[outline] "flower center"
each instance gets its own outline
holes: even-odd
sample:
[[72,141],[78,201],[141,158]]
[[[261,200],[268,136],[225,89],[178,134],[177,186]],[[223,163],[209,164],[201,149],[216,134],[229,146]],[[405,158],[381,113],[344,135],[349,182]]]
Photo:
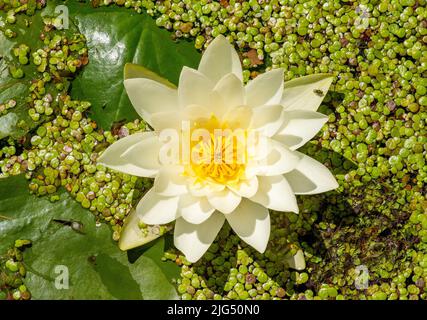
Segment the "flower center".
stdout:
[[190,143],[191,157],[189,169],[194,175],[201,180],[210,180],[222,184],[226,184],[230,182],[238,181],[245,172],[246,162],[246,132],[240,129],[232,128],[232,125],[226,122],[221,122],[213,115],[208,119],[198,120],[192,124],[191,133],[191,145]]

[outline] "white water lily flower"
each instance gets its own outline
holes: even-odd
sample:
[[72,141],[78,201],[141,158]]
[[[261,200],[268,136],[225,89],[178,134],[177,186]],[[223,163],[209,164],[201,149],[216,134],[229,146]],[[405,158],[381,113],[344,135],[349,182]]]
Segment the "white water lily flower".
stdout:
[[[183,252],[190,263],[199,260],[212,243],[226,220],[241,239],[263,254],[266,248],[270,233],[270,210],[299,212],[295,194],[314,194],[328,191],[338,187],[336,180],[324,165],[296,150],[314,137],[327,121],[328,117],[316,111],[333,81],[331,75],[321,74],[300,78],[284,83],[283,69],[276,69],[262,74],[244,86],[242,80],[242,67],[237,53],[224,36],[219,36],[209,46],[202,58],[198,70],[184,67],[180,76],[178,89],[147,78],[127,79],[124,84],[133,106],[142,118],[154,128],[153,132],[138,133],[124,138],[111,145],[100,157],[99,162],[107,167],[132,175],[155,178],[154,185],[144,196],[133,213],[129,217],[121,235],[120,248],[125,251],[141,244],[142,234],[138,226],[140,222],[147,224],[166,224],[175,220],[174,241],[176,247]],[[235,147],[226,149],[233,140],[221,139],[221,149],[231,150],[232,163],[218,162],[206,164],[192,160],[185,162],[181,159],[173,164],[161,161],[163,143],[159,137],[164,130],[174,129],[182,133],[182,125],[186,120],[190,125],[190,133],[200,128],[206,129],[215,143],[212,132],[217,129],[243,129],[244,133],[255,132],[269,143],[261,154],[252,145],[246,145],[246,162],[235,160],[241,154]],[[218,150],[206,148],[201,144],[189,143],[190,152],[212,159],[218,157]]]

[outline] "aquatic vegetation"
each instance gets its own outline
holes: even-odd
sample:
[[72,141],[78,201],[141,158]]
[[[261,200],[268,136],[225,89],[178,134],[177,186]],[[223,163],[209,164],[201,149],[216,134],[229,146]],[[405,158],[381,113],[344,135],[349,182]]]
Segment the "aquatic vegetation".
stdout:
[[[319,73],[330,73],[335,77],[329,92],[312,91],[324,100],[318,111],[330,117],[318,134],[301,151],[328,167],[337,179],[340,187],[335,191],[320,195],[297,197],[299,214],[271,212],[271,238],[264,254],[260,254],[239,239],[227,223],[201,260],[192,264],[174,248],[168,248],[161,263],[173,262],[180,267],[180,276],[175,283],[178,294],[186,299],[426,299],[427,263],[427,205],[426,201],[427,161],[426,105],[427,33],[425,0],[340,1],[336,0],[207,1],[174,0],[170,1],[95,0],[85,6],[86,10],[108,14],[132,15],[133,19],[145,19],[147,14],[153,17],[155,25],[169,32],[175,46],[186,45],[188,41],[202,53],[219,34],[225,36],[238,52],[243,68],[243,80],[247,82],[272,69],[283,68],[286,81]],[[2,179],[21,174],[27,178],[30,192],[55,202],[61,201],[59,194],[64,189],[99,220],[112,226],[112,238],[118,242],[125,218],[152,183],[149,179],[132,177],[97,164],[98,157],[109,145],[132,134],[149,130],[147,124],[128,114],[120,121],[110,121],[108,128],[99,124],[103,110],[96,101],[87,101],[68,89],[99,56],[94,55],[90,28],[58,30],[50,18],[40,19],[38,13],[53,9],[43,1],[0,1],[1,21],[0,67],[9,71],[6,79],[2,72],[0,79],[0,164]],[[0,297],[11,299],[27,299],[32,290],[2,277],[19,267],[20,259],[4,249],[0,266]],[[152,227],[140,224],[149,239],[169,233],[170,225]],[[303,253],[306,265],[297,264],[295,257]],[[33,25],[24,33],[18,31],[31,21]],[[7,221],[0,209],[0,224]]]

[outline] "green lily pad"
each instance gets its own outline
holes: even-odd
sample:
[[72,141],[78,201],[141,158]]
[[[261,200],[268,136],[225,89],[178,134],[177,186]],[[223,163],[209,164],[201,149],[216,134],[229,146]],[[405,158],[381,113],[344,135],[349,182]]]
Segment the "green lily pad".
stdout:
[[92,101],[91,116],[103,129],[110,129],[114,122],[125,120],[131,121],[139,117],[132,106],[123,85],[124,75],[124,70],[126,63],[142,65],[147,69],[174,84],[178,83],[180,73],[183,66],[197,67],[201,56],[196,50],[193,43],[186,41],[176,42],[172,40],[168,31],[158,28],[152,18],[144,14],[138,14],[122,8],[112,7],[92,8],[90,5],[74,1],[65,3],[69,8],[70,15],[81,32],[87,37],[90,62],[73,82],[71,96],[76,99]]
[[[178,266],[171,264],[162,265],[161,256],[148,253],[144,253],[131,263],[126,253],[121,251],[111,237],[111,230],[106,224],[95,224],[95,217],[88,210],[84,209],[65,192],[61,193],[59,201],[52,203],[45,199],[29,195],[24,177],[20,176],[0,180],[0,253],[11,247],[16,239],[30,239],[33,246],[25,251],[24,258],[27,269],[25,283],[31,292],[34,299],[177,299],[177,293],[171,282],[171,275],[177,275]],[[72,229],[72,221],[81,226],[81,230]],[[7,190],[15,190],[12,194]],[[68,273],[68,281],[64,278]]]
[[[54,8],[54,3],[50,3],[47,9],[38,11],[30,18],[22,14],[16,16],[16,23],[9,27],[18,35],[12,39],[8,39],[0,29],[0,104],[6,103],[10,100],[16,100],[16,106],[7,114],[0,117],[0,139],[11,136],[14,139],[18,139],[45,121],[47,117],[42,115],[39,121],[32,120],[28,113],[28,106],[27,99],[30,93],[30,88],[33,80],[38,80],[42,78],[42,73],[37,71],[37,66],[32,62],[31,53],[46,46],[40,38],[44,27],[43,16],[49,12],[49,8]],[[29,63],[25,65],[19,65],[17,58],[13,56],[13,48],[23,44],[27,45],[30,49]],[[13,78],[9,71],[9,65],[21,68],[24,74],[23,78],[17,79]],[[54,97],[59,93],[52,82],[46,85],[46,93],[50,93]],[[77,29],[74,25],[70,24],[69,30],[60,31],[65,35],[69,36],[75,33]],[[5,11],[0,11],[0,21],[4,20],[6,15]],[[67,82],[64,87],[68,87]]]
[[[18,41],[12,41],[6,38],[0,30],[0,104],[6,103],[10,100],[15,100],[17,104],[8,114],[1,116],[0,114],[0,139],[11,136],[16,139],[26,133],[17,126],[19,120],[23,120],[32,127],[34,124],[28,114],[25,100],[29,93],[29,88],[31,84],[30,80],[35,74],[35,69],[28,66],[21,66],[24,71],[25,77],[21,79],[14,79],[9,72],[9,65],[14,59],[12,56],[12,49],[18,45]],[[22,19],[18,19],[17,24],[23,23]]]

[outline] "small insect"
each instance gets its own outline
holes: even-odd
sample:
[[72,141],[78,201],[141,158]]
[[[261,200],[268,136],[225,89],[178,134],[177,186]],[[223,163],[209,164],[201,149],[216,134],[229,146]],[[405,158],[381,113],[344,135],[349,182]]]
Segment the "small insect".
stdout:
[[324,92],[322,90],[318,89],[314,89],[313,92],[317,95],[321,97],[325,96],[324,95]]
[[54,222],[61,224],[65,226],[69,226],[70,228],[76,232],[81,234],[85,234],[83,230],[83,225],[81,222],[75,221],[69,221],[57,219],[53,219]]

